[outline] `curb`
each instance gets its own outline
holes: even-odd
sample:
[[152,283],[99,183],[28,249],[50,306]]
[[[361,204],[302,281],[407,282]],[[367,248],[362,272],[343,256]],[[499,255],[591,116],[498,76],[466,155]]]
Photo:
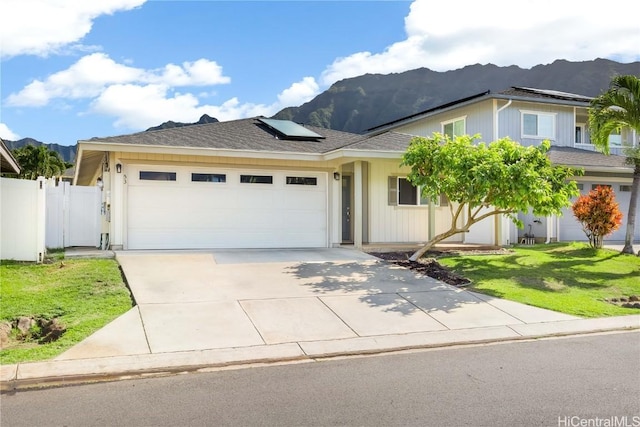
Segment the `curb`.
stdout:
[[136,355],[74,360],[53,360],[0,366],[0,392],[7,393],[23,390],[87,383],[160,376],[219,368],[260,364],[264,365],[289,362],[307,362],[334,357],[379,354],[399,351],[518,341],[546,338],[575,336],[606,332],[625,332],[640,330],[640,314],[616,317],[592,319],[579,319],[551,322],[415,333],[399,335],[388,335],[320,341],[315,341],[220,349]]

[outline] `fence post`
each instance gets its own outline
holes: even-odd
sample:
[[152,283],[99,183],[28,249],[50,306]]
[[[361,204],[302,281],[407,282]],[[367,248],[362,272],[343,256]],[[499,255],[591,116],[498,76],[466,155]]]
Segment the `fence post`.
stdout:
[[45,178],[40,175],[37,179],[37,198],[36,207],[37,211],[36,216],[36,258],[38,263],[43,262],[46,248],[45,244],[46,238],[46,185],[47,183]]

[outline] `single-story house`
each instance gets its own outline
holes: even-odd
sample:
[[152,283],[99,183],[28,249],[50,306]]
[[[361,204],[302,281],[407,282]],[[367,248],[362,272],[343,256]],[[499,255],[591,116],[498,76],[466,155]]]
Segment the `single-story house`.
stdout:
[[[332,247],[347,243],[360,247],[364,243],[423,242],[435,233],[447,229],[448,208],[419,199],[416,188],[408,187],[399,161],[412,136],[393,132],[371,137],[259,117],[79,141],[74,181],[75,185],[102,185],[104,230],[112,248],[135,249],[315,247]],[[430,232],[429,210],[436,213]]]

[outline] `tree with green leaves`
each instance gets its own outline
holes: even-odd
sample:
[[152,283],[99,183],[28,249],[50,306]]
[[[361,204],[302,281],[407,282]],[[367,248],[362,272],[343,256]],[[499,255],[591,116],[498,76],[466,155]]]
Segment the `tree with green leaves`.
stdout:
[[60,175],[68,168],[73,165],[64,161],[57,152],[50,150],[44,145],[37,146],[31,145],[27,145],[13,150],[13,154],[21,168],[21,172],[18,178],[33,180],[40,176],[47,178]]
[[570,198],[579,195],[576,182],[570,177],[581,174],[581,170],[552,165],[546,154],[550,147],[549,141],[544,141],[538,146],[524,147],[507,137],[487,144],[478,141],[480,136],[458,136],[453,139],[435,132],[431,138],[414,137],[402,158],[402,165],[412,168],[407,179],[415,186],[420,186],[423,196],[434,199],[443,193],[450,201],[451,225],[449,230],[435,236],[424,246],[414,253],[410,259],[415,261],[438,242],[459,233],[467,232],[472,225],[492,216],[505,215],[522,228],[522,224],[517,215],[532,208],[535,215],[542,216],[561,214],[562,208],[570,205]]
[[[626,127],[633,129],[637,139],[640,134],[640,77],[632,75],[615,76],[611,82],[608,90],[592,100],[589,111],[589,125],[592,143],[607,155],[610,151],[609,138],[611,133]],[[625,243],[621,253],[634,254],[633,241],[635,228],[636,208],[638,201],[638,194],[640,190],[640,145],[637,141],[625,149],[628,164],[634,167],[631,195],[627,218],[625,237]]]

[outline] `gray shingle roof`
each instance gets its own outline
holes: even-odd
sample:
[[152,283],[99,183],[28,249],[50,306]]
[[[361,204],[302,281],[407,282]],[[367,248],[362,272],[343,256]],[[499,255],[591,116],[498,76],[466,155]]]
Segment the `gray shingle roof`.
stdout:
[[508,89],[499,92],[497,94],[518,97],[567,101],[589,103],[593,98],[587,96],[552,90],[540,89],[524,87],[518,87],[514,86]]
[[414,135],[390,131],[370,137],[354,143],[343,148],[349,150],[384,151],[393,151],[404,152],[408,147],[410,142]]
[[211,123],[181,127],[142,132],[126,135],[101,138],[92,138],[89,142],[96,143],[138,145],[144,146],[201,148],[298,153],[322,154],[353,143],[364,138],[362,135],[311,126],[306,126],[311,130],[325,137],[325,139],[296,140],[278,139],[273,132],[253,118],[223,122]]
[[616,155],[605,155],[599,152],[568,147],[564,147],[552,146],[549,151],[548,155],[552,163],[568,166],[581,167],[604,167],[627,168],[631,169],[631,167],[625,163],[625,157]]
[[409,121],[409,120],[426,116],[464,104],[472,102],[476,102],[492,98],[529,100],[535,102],[545,102],[581,106],[587,106],[593,98],[587,96],[558,91],[514,86],[508,89],[497,92],[487,91],[476,94],[432,107],[428,109],[367,129],[367,132],[373,132]]

